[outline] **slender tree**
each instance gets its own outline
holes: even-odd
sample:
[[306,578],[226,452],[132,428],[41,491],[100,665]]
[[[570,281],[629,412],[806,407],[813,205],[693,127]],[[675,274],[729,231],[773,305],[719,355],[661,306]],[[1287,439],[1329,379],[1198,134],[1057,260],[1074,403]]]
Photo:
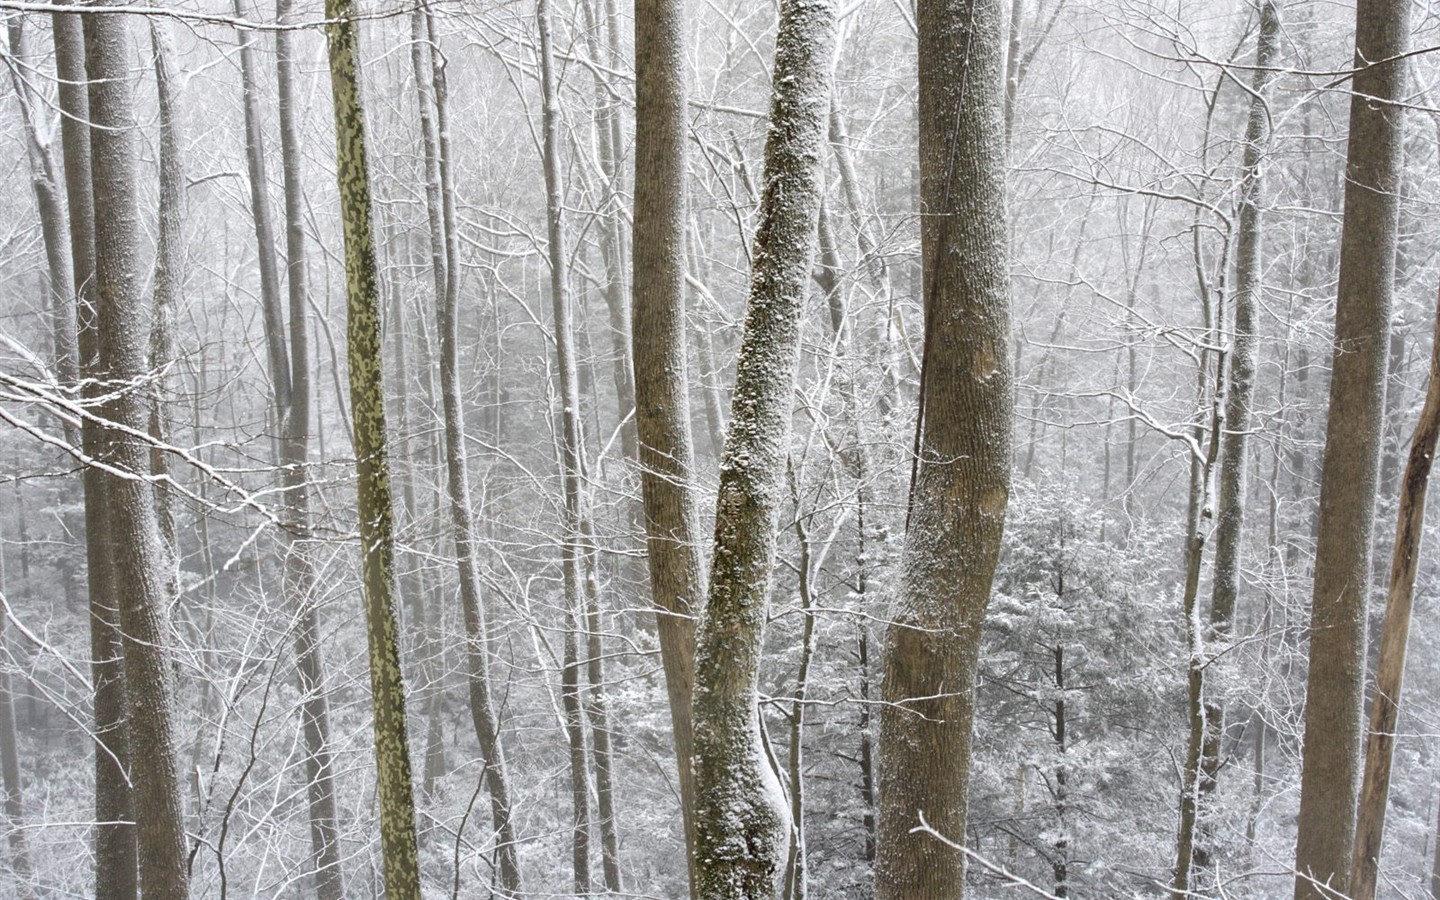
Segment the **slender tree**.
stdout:
[[636,110],[632,329],[637,421],[649,575],[670,711],[690,874],[694,893],[694,807],[692,697],[694,682],[694,613],[704,605],[705,569],[698,547],[700,528],[694,485],[694,454],[690,420],[689,385],[685,333],[685,300],[687,203],[685,191],[688,69],[685,60],[688,20],[685,0],[637,0],[635,19]]
[[1369,722],[1353,852],[1349,893],[1352,900],[1375,900],[1376,888],[1391,776],[1391,765],[1402,689],[1415,580],[1422,544],[1426,494],[1440,425],[1440,297],[1438,297],[1427,393],[1411,444],[1401,488],[1397,527],[1390,573],[1387,600]]
[[881,716],[880,803],[876,885],[879,900],[957,900],[964,895],[964,856],[921,829],[922,821],[950,841],[965,841],[975,680],[981,625],[989,597],[1009,493],[1012,399],[1001,65],[1004,32],[1001,0],[971,0],[918,5],[921,244],[925,325],[915,457],[898,592],[886,638]]
[[393,572],[394,540],[382,374],[382,347],[375,247],[371,222],[371,195],[366,153],[365,122],[358,78],[358,39],[353,0],[326,0],[329,60],[336,132],[337,176],[344,238],[347,305],[347,350],[358,484],[358,510],[362,565],[362,595],[365,611],[372,699],[380,817],[380,836],[386,896],[392,900],[420,900],[420,885],[412,775],[407,733],[405,687],[400,658]]
[[1200,733],[1191,735],[1201,749],[1196,767],[1186,769],[1182,796],[1195,808],[1182,818],[1174,887],[1178,893],[1191,890],[1191,865],[1207,869],[1211,860],[1210,830],[1205,827],[1204,799],[1213,792],[1220,767],[1221,738],[1225,727],[1225,706],[1205,680],[1212,660],[1222,651],[1231,634],[1240,584],[1248,462],[1247,456],[1258,349],[1257,318],[1262,289],[1264,172],[1270,132],[1269,90],[1279,49],[1281,22],[1279,4],[1273,0],[1262,0],[1242,166],[1236,256],[1233,333],[1226,359],[1228,370],[1225,385],[1223,430],[1219,440],[1219,483],[1215,533],[1215,555],[1211,605],[1206,640],[1210,647],[1190,682],[1197,692],[1190,704],[1200,704],[1202,715],[1190,719]]
[[[281,428],[280,456],[285,522],[285,582],[287,599],[294,612],[297,681],[302,695],[301,724],[304,743],[310,840],[318,900],[339,900],[344,894],[330,734],[330,722],[316,593],[318,578],[308,542],[312,541],[308,469],[312,429],[313,388],[309,348],[309,291],[301,144],[297,116],[294,33],[282,27],[275,36],[279,129],[284,196],[288,332],[286,351],[291,389],[286,407],[274,409]],[[276,21],[283,26],[292,22],[291,0],[276,0]]]
[[1328,420],[1322,471],[1307,684],[1295,884],[1296,900],[1334,898],[1349,887],[1360,770],[1360,740],[1372,537],[1394,276],[1404,109],[1397,104],[1405,93],[1406,65],[1396,59],[1408,48],[1410,3],[1405,0],[1360,0],[1356,9],[1355,74],[1353,80]]
[[830,0],[784,0],[780,6],[759,223],[754,239],[753,266],[730,420],[721,461],[708,600],[698,630],[694,704],[697,894],[707,900],[759,900],[776,896],[784,869],[789,825],[776,774],[763,746],[758,704],[760,652],[776,547],[775,518],[782,495],[798,354],[800,315],[815,252],[822,190],[820,167],[829,110],[836,12]]
[[148,392],[141,387],[147,374],[145,320],[139,265],[142,228],[137,208],[137,128],[128,71],[131,50],[126,21],[120,14],[85,15],[83,24],[91,134],[91,180],[94,187],[96,328],[98,332],[98,371],[110,391],[97,412],[106,422],[100,458],[112,471],[105,490],[107,515],[89,526],[109,528],[113,542],[112,577],[120,618],[124,658],[126,706],[132,746],[130,777],[133,785],[141,893],[148,900],[180,900],[188,896],[188,875],[175,726],[175,692],[168,611],[172,599],[152,487],[145,476],[150,470],[149,446],[142,437],[149,423]]
[[490,686],[485,609],[480,591],[478,538],[469,481],[459,378],[459,267],[454,185],[451,180],[445,73],[429,9],[416,9],[412,25],[412,61],[415,70],[426,171],[426,197],[436,301],[440,383],[446,477],[464,623],[468,694],[472,723],[483,757],[482,777],[490,795],[492,820],[497,840],[500,885],[509,897],[521,892],[515,828],[511,813],[509,778]]

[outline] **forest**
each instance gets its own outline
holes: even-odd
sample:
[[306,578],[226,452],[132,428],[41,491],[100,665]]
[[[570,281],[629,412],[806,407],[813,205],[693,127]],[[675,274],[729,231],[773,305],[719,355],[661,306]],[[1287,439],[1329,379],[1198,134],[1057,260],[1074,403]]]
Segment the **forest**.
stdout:
[[0,392],[0,899],[265,898],[759,900],[1440,899],[1440,656],[1440,567],[1425,498],[1440,422],[1440,248],[1423,238],[1440,197],[1440,4],[1429,0],[278,0],[0,0]]

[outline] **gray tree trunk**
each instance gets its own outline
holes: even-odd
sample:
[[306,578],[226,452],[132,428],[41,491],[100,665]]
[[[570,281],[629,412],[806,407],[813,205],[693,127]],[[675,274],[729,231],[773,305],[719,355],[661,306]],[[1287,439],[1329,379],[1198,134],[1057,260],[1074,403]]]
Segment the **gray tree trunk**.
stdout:
[[582,544],[582,445],[578,378],[571,305],[569,296],[562,181],[559,142],[559,105],[552,42],[552,24],[549,0],[537,0],[537,13],[540,41],[543,100],[542,122],[544,175],[546,188],[551,296],[561,408],[560,464],[564,498],[561,565],[563,572],[566,612],[562,681],[562,698],[569,751],[572,801],[572,867],[575,892],[585,896],[591,890],[589,781],[580,686],[581,675],[579,633],[584,613],[585,577]]
[[[310,841],[318,900],[340,900],[344,893],[330,741],[330,728],[316,592],[318,579],[309,544],[311,537],[308,464],[311,436],[312,377],[309,355],[307,251],[305,236],[301,141],[296,117],[294,32],[276,31],[277,98],[284,191],[288,317],[289,406],[275,410],[283,429],[280,451],[287,531],[285,537],[285,586],[289,604],[297,611],[295,646],[297,675],[302,698],[301,721],[305,748]],[[276,0],[276,18],[281,25],[292,21],[291,0]]]
[[[464,624],[468,692],[472,723],[484,758],[482,776],[491,798],[492,821],[497,837],[499,880],[506,897],[519,895],[521,888],[516,835],[512,817],[508,774],[489,682],[487,626],[479,579],[479,544],[469,483],[459,380],[459,266],[454,189],[450,177],[445,74],[429,10],[415,11],[412,56],[416,78],[427,175],[426,192],[431,241],[431,260],[435,287],[444,444],[451,524],[455,547]],[[428,45],[431,56],[427,61],[424,51]]]
[[104,522],[113,540],[112,579],[119,610],[124,656],[126,705],[133,750],[129,774],[133,785],[141,893],[148,900],[181,900],[188,896],[188,876],[174,718],[176,710],[168,615],[170,581],[165,575],[166,552],[162,545],[151,484],[144,476],[150,469],[149,448],[142,438],[149,420],[147,394],[138,387],[147,373],[145,315],[139,272],[142,227],[137,209],[137,127],[129,78],[131,51],[126,20],[115,14],[86,15],[83,23],[91,133],[91,182],[94,187],[96,328],[98,332],[98,372],[113,392],[97,411],[107,422],[99,459],[127,476],[108,476]]
[[[107,476],[97,467],[87,466],[83,474],[95,742],[95,817],[94,847],[96,862],[96,900],[133,900],[138,894],[138,871],[131,795],[126,772],[128,765],[128,730],[125,725],[124,670],[110,563],[112,551],[110,530],[105,526]],[[91,170],[88,82],[81,17],[57,12],[52,17],[59,91],[63,156],[76,301],[79,375],[85,379],[81,398],[92,400],[101,394],[95,299],[95,220]],[[105,441],[100,423],[87,417],[82,423],[82,445],[87,458],[98,458]]]
[[829,0],[783,0],[780,7],[759,224],[755,234],[750,292],[729,424],[722,456],[708,600],[697,634],[696,690],[694,695],[697,891],[705,900],[758,900],[776,897],[785,863],[789,819],[779,784],[763,749],[757,696],[763,629],[776,549],[775,519],[783,485],[798,355],[800,313],[811,276],[822,191],[820,164],[826,133],[835,40],[835,10]]
[[686,122],[688,21],[685,0],[637,0],[635,19],[636,110],[632,328],[637,424],[649,578],[670,710],[692,891],[694,895],[694,805],[692,700],[695,660],[695,613],[704,606],[705,566],[698,549],[701,529],[694,487],[694,466],[685,329],[685,297],[687,208],[685,186],[687,131]]
[[1321,482],[1296,859],[1296,900],[1322,900],[1348,888],[1359,777],[1366,625],[1372,540],[1398,221],[1398,192],[1402,153],[1403,109],[1395,104],[1405,93],[1406,64],[1386,61],[1404,52],[1409,43],[1409,3],[1404,0],[1359,0],[1356,13],[1356,73],[1353,82],[1328,422]]
[[915,831],[924,820],[949,842],[965,841],[975,680],[981,625],[989,597],[1009,493],[1013,411],[1009,316],[1010,296],[1001,69],[1004,38],[1001,3],[988,0],[918,6],[920,163],[925,331],[914,468],[899,585],[886,640],[881,714],[880,793],[876,878],[877,900],[957,900],[964,895],[964,855],[929,834]]

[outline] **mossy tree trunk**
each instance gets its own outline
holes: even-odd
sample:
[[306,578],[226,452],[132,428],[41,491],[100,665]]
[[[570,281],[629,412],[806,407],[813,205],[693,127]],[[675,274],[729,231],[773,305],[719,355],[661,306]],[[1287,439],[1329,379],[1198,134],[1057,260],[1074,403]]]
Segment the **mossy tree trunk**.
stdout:
[[827,129],[837,14],[830,0],[784,0],[780,6],[759,223],[754,239],[753,266],[730,419],[721,461],[708,600],[698,630],[694,705],[697,893],[708,900],[760,900],[777,896],[786,861],[789,817],[777,778],[763,749],[757,699],[763,630],[776,550],[775,520],[783,495],[798,355],[800,315],[816,249],[822,190],[820,165]]
[[347,350],[358,486],[357,502],[362,560],[362,596],[366,618],[380,814],[380,836],[386,896],[391,900],[420,900],[420,889],[413,785],[407,733],[405,688],[400,659],[394,585],[394,534],[383,388],[380,312],[363,110],[358,79],[358,37],[352,0],[326,0],[329,58],[337,144],[337,175],[344,237],[347,304]]

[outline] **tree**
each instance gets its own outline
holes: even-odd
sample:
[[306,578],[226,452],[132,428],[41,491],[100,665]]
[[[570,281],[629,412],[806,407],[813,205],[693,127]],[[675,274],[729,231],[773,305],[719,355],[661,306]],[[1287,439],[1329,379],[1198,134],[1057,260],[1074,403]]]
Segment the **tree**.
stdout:
[[420,900],[420,883],[412,776],[407,734],[405,690],[398,645],[398,620],[394,596],[394,538],[382,372],[380,315],[363,110],[358,79],[358,38],[352,0],[326,0],[330,71],[336,132],[337,174],[344,237],[347,308],[347,348],[358,488],[357,504],[362,560],[361,594],[365,610],[379,798],[380,834],[386,895],[393,900]]
[[1437,305],[1428,388],[1412,442],[1402,483],[1395,542],[1388,586],[1386,607],[1368,730],[1351,867],[1350,896],[1355,900],[1374,900],[1390,785],[1392,756],[1397,727],[1416,574],[1422,544],[1426,494],[1437,438],[1440,434],[1440,301]]
[[1001,3],[973,1],[918,6],[921,245],[925,329],[908,520],[898,586],[885,643],[876,888],[877,900],[956,900],[963,896],[964,856],[920,829],[924,823],[952,842],[965,840],[975,680],[981,630],[996,565],[1009,493],[1012,407],[1009,314],[1010,291],[1006,217],[1001,65],[1003,38]]
[[1405,93],[1406,65],[1396,60],[1408,46],[1410,4],[1401,0],[1361,0],[1356,7],[1355,66],[1351,107],[1328,419],[1321,477],[1319,523],[1311,623],[1295,883],[1296,900],[1317,900],[1337,896],[1349,886],[1359,769],[1367,606],[1371,568],[1371,549],[1398,224],[1398,186],[1402,158],[1403,108],[1396,104]]
[[669,705],[692,890],[694,894],[695,794],[692,764],[693,736],[691,705],[695,674],[695,612],[704,607],[705,568],[698,546],[700,527],[694,484],[694,458],[685,345],[685,298],[687,205],[685,191],[688,76],[684,51],[688,18],[685,0],[638,0],[635,18],[636,113],[632,330],[637,423],[650,585]]
[[[426,169],[426,201],[437,315],[440,383],[446,475],[464,624],[468,691],[472,723],[484,759],[482,779],[490,793],[493,826],[497,837],[500,885],[507,895],[519,895],[521,887],[509,778],[490,686],[487,623],[479,582],[479,543],[475,525],[465,446],[459,377],[459,254],[456,233],[455,192],[451,180],[444,69],[430,11],[417,9],[414,15],[412,61],[414,65]],[[425,47],[431,54],[428,67]]]
[[1220,765],[1220,749],[1225,727],[1225,707],[1213,687],[1207,687],[1205,676],[1231,636],[1240,586],[1250,430],[1258,351],[1258,309],[1261,298],[1264,266],[1263,239],[1264,168],[1270,136],[1269,90],[1279,49],[1281,22],[1278,2],[1262,0],[1242,164],[1236,258],[1233,335],[1225,360],[1227,364],[1222,431],[1219,440],[1219,486],[1215,533],[1216,545],[1210,616],[1205,640],[1213,646],[1208,655],[1200,654],[1191,681],[1196,693],[1189,701],[1202,715],[1192,718],[1192,740],[1201,752],[1194,766],[1187,765],[1182,786],[1182,814],[1173,887],[1179,897],[1191,889],[1191,864],[1208,869],[1211,858],[1210,835],[1204,824],[1203,800],[1213,792]]
[[[279,453],[285,509],[285,579],[287,598],[296,615],[295,649],[298,684],[302,694],[301,723],[304,742],[311,845],[318,900],[339,900],[343,893],[335,780],[330,743],[330,713],[325,688],[325,668],[315,594],[319,580],[308,544],[312,541],[308,468],[312,435],[313,386],[310,360],[308,254],[304,223],[305,208],[301,169],[302,148],[297,124],[295,58],[292,32],[281,27],[275,37],[279,124],[284,195],[288,331],[288,352],[277,353],[288,361],[290,389],[287,404],[276,402],[274,413],[281,430]],[[291,20],[291,0],[276,0],[276,19],[283,26]]]
[[696,803],[696,885],[699,896],[712,900],[760,900],[774,897],[785,862],[788,818],[775,773],[763,747],[757,699],[762,635],[776,549],[775,520],[783,489],[798,352],[800,315],[814,257],[822,188],[819,169],[829,108],[836,12],[830,0],[784,0],[780,6],[759,223],[755,233],[748,303],[728,429],[721,461],[708,599],[698,629],[694,706]]
[[[138,880],[134,822],[126,769],[129,757],[124,707],[124,673],[110,562],[112,551],[110,530],[103,524],[108,479],[98,466],[86,466],[82,474],[86,528],[86,552],[95,746],[94,764],[96,889],[97,900],[132,900],[137,896]],[[95,221],[91,166],[90,118],[83,27],[79,16],[56,12],[52,18],[59,92],[64,173],[74,275],[77,343],[83,398],[94,401],[101,393],[95,287]],[[82,450],[87,458],[96,459],[103,450],[104,436],[99,419],[86,416],[81,425]]]
[[91,136],[91,180],[94,187],[96,328],[98,333],[98,370],[109,391],[96,413],[106,421],[99,459],[107,468],[106,516],[87,525],[109,529],[112,541],[111,575],[120,617],[128,724],[131,740],[130,777],[133,788],[141,894],[149,900],[183,900],[189,893],[175,726],[175,691],[168,614],[172,581],[165,572],[168,554],[161,541],[153,491],[146,475],[150,470],[148,393],[140,388],[147,373],[145,317],[139,270],[141,227],[137,207],[136,122],[128,72],[130,48],[125,19],[115,13],[85,16],[84,37]]

